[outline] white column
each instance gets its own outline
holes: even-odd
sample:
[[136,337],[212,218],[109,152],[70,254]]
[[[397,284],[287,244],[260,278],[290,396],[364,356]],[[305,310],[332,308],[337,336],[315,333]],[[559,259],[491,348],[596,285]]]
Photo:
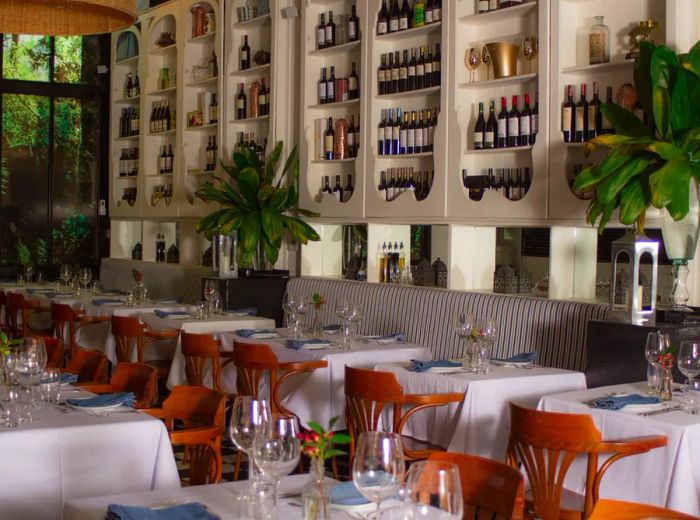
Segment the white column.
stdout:
[[561,299],[595,299],[595,294],[597,251],[597,230],[591,227],[585,228],[552,227],[550,235],[550,256],[549,297]]
[[480,227],[456,225],[450,225],[448,243],[449,257],[446,261],[448,268],[448,288],[460,290],[492,290],[495,267],[496,249],[496,227]]
[[342,225],[313,223],[311,225],[317,232],[322,240],[315,242],[308,242],[306,246],[301,246],[301,262],[300,271],[302,276],[329,276],[338,277],[342,276]]

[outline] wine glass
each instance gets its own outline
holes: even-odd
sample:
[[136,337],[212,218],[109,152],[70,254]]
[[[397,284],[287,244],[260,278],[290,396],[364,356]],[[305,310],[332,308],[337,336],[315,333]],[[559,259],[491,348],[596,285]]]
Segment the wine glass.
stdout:
[[472,342],[469,342],[475,325],[475,318],[473,314],[463,312],[458,314],[457,319],[457,324],[455,327],[455,331],[460,339],[465,340],[466,344],[464,348],[463,361],[463,368],[466,370],[472,370]]
[[348,348],[350,343],[350,323],[348,320],[348,315],[350,307],[350,302],[346,299],[342,298],[337,301],[335,312],[336,316],[341,320],[342,334],[340,340],[341,344],[344,348]]
[[249,480],[255,482],[255,466],[253,450],[253,445],[256,435],[270,428],[271,413],[270,408],[266,400],[253,397],[254,396],[237,396],[234,401],[231,414],[229,433],[231,441],[242,451],[249,456]]
[[497,331],[494,319],[489,317],[482,316],[477,318],[476,327],[476,331],[477,338],[473,360],[474,371],[479,374],[484,374],[488,372],[488,366],[493,345],[495,341]]
[[31,263],[29,263],[24,266],[24,272],[25,278],[27,285],[31,284],[34,271],[34,269]]
[[294,325],[294,339],[301,339],[303,336],[303,317],[308,311],[310,306],[309,303],[302,298],[298,298],[296,302],[294,309],[294,314],[295,318]]
[[15,376],[20,385],[28,392],[29,396],[28,403],[32,409],[37,407],[31,398],[40,382],[42,375],[47,363],[47,355],[44,342],[41,338],[30,337],[22,340],[16,354],[15,363]]
[[350,347],[352,343],[352,338],[353,328],[357,333],[357,329],[363,317],[363,313],[362,308],[360,304],[356,302],[352,302],[349,306],[346,318],[350,325],[348,328],[349,333],[348,342],[348,346]]
[[482,61],[486,67],[487,73],[487,80],[491,79],[490,78],[490,70],[489,65],[491,64],[491,60],[490,55],[486,46],[483,46],[481,55],[481,59]]
[[296,417],[285,415],[275,415],[269,424],[256,435],[253,444],[253,457],[263,476],[272,482],[274,490],[273,496],[275,507],[277,504],[279,483],[283,477],[292,472],[297,465],[301,455],[300,441],[297,436],[299,429]]
[[72,275],[72,270],[69,264],[62,264],[60,269],[60,273],[59,278],[63,281],[65,286],[68,287],[70,279],[71,279]]
[[662,354],[670,347],[670,338],[669,334],[658,331],[656,332],[650,332],[647,336],[645,348],[645,355],[648,362],[657,365],[659,364],[658,357]]
[[376,516],[378,517],[382,501],[397,494],[401,487],[405,470],[404,456],[400,437],[396,433],[368,431],[360,434],[357,443],[352,469],[353,483],[363,496],[376,504]]
[[470,82],[474,82],[475,78],[475,72],[478,68],[481,62],[481,59],[478,52],[476,48],[472,47],[467,50],[465,54],[465,64],[470,72]]
[[414,519],[427,518],[453,519],[457,520],[462,518],[464,506],[463,502],[459,469],[456,464],[445,461],[428,460],[413,463],[406,484],[406,501],[409,505]]
[[292,329],[296,318],[294,314],[296,306],[296,297],[293,293],[285,292],[283,296],[282,305],[283,310],[285,314],[286,320],[286,325],[288,329]]
[[682,341],[677,356],[677,364],[679,369],[688,379],[692,380],[700,374],[700,342],[690,341]]
[[211,317],[212,312],[211,312],[214,300],[218,297],[218,285],[216,281],[212,279],[207,279],[204,283],[203,291],[203,295],[207,303],[207,317]]
[[521,50],[523,57],[527,60],[528,64],[528,73],[532,73],[531,67],[531,63],[538,53],[538,46],[537,37],[533,36],[528,36],[523,39],[521,46]]
[[662,378],[660,366],[652,363],[648,363],[647,368],[647,384],[649,387],[649,395],[658,395],[660,391],[661,385],[661,378]]
[[88,286],[92,279],[92,270],[88,267],[82,267],[79,272],[79,280],[83,287],[87,291]]

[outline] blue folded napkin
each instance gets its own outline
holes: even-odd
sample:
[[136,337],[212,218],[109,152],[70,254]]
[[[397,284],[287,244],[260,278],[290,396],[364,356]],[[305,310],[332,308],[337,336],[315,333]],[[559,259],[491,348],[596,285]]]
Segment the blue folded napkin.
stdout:
[[324,332],[331,333],[335,332],[340,331],[342,325],[338,324],[328,324],[330,325],[323,326],[322,329]]
[[68,373],[64,372],[59,374],[59,380],[61,384],[69,384],[76,383],[78,380],[78,375],[76,374]]
[[124,304],[125,302],[124,300],[118,299],[101,298],[97,298],[92,300],[92,303],[95,305],[118,304]]
[[447,359],[432,360],[428,361],[423,361],[411,359],[408,370],[414,372],[425,372],[433,368],[458,368],[463,366],[463,363],[459,362],[454,362]]
[[237,309],[233,309],[225,311],[227,314],[242,315],[256,316],[259,310],[255,307],[245,307],[243,308]]
[[330,500],[332,504],[351,506],[367,504],[371,502],[361,494],[352,481],[348,481],[331,487],[330,492]]
[[289,339],[286,343],[287,347],[295,350],[299,350],[303,348],[308,345],[329,346],[330,342],[326,340],[313,338],[315,339],[299,340]]
[[394,334],[383,335],[377,336],[367,336],[367,340],[368,339],[384,344],[393,343],[406,343],[406,335],[403,333],[396,333]]
[[125,506],[114,504],[109,504],[107,510],[107,520],[199,520],[219,520],[218,516],[210,512],[203,504],[196,502],[190,502],[192,503],[180,504],[168,507],[154,509],[135,506]]
[[242,329],[235,331],[238,336],[245,338],[250,338],[258,334],[277,334],[274,329]]
[[54,289],[46,288],[28,288],[27,287],[26,292],[30,294],[37,293],[46,293],[46,294],[55,292],[52,290]]
[[155,299],[150,300],[154,303],[165,304],[174,304],[181,303],[183,298],[179,297],[177,298],[156,299]]
[[503,363],[534,363],[536,360],[537,354],[536,350],[532,352],[523,352],[516,355],[505,358],[493,358],[490,360]]
[[612,410],[619,410],[628,405],[643,405],[660,403],[661,402],[659,398],[655,396],[644,396],[637,394],[631,394],[627,395],[611,396],[598,398],[593,401],[593,408]]
[[123,392],[121,393],[114,393],[97,395],[87,398],[82,398],[66,399],[66,403],[73,406],[88,407],[94,407],[111,406],[119,404],[126,406],[133,407],[135,402],[135,396],[133,392]]
[[[73,296],[73,292],[54,292],[52,297],[66,297]],[[47,295],[49,294],[48,292]]]
[[173,316],[185,316],[190,314],[185,311],[180,310],[174,311],[166,311],[158,309],[155,309],[154,312],[159,318],[163,318],[164,319]]

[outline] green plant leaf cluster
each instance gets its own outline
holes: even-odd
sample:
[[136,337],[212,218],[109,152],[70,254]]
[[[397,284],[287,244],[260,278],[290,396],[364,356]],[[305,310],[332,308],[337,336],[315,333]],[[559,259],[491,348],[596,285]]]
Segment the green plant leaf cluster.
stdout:
[[[315,230],[301,219],[294,215],[295,211],[304,216],[318,216],[318,214],[302,209],[297,209],[298,195],[299,162],[295,145],[284,165],[281,175],[277,176],[278,167],[284,143],[279,142],[262,163],[253,150],[245,149],[233,153],[233,165],[221,164],[231,180],[216,178],[216,184],[204,184],[195,194],[200,199],[219,203],[221,208],[200,219],[196,230],[210,237],[217,232],[227,234],[237,231],[242,263],[250,263],[256,250],[261,246],[268,260],[274,264],[279,256],[284,230],[290,233],[294,240],[303,244],[321,239]],[[290,176],[292,181],[287,185],[285,176]]]
[[676,222],[686,216],[689,210],[689,192],[691,179],[700,180],[700,41],[685,55],[677,55],[667,47],[642,40],[634,68],[634,79],[640,105],[649,119],[649,127],[632,113],[616,104],[603,103],[601,110],[616,129],[616,135],[601,135],[586,143],[585,151],[587,155],[599,147],[608,148],[607,154],[600,162],[584,169],[575,179],[574,188],[580,190],[593,190],[594,196],[587,210],[587,220],[592,226],[597,222],[601,232],[610,220],[615,209],[619,209],[619,221],[626,225],[635,224],[643,233],[645,212],[650,206],[665,208]]

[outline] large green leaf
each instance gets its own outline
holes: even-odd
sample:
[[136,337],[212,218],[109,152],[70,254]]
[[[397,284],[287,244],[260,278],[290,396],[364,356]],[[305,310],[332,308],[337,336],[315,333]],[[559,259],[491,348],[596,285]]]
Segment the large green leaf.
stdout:
[[218,202],[222,204],[228,204],[229,201],[226,195],[226,193],[218,189],[210,184],[205,183],[200,185],[199,189],[195,192],[195,196],[206,202],[212,201],[214,202]]
[[633,178],[645,170],[651,165],[657,162],[653,156],[637,156],[631,158],[603,181],[597,189],[597,197],[602,204],[606,204],[614,200]]
[[239,176],[238,185],[241,193],[251,207],[257,207],[258,201],[258,192],[260,185],[260,179],[256,170],[252,167],[242,169]]
[[272,184],[280,157],[281,156],[283,144],[282,141],[278,141],[274,149],[268,156],[265,161],[265,171],[264,182],[268,184]]
[[320,213],[315,212],[301,208],[298,208],[297,210],[299,214],[309,217],[319,217]]
[[688,131],[682,138],[679,145],[683,152],[691,154],[697,150],[700,146],[700,127],[695,127]]
[[676,140],[690,128],[693,111],[688,109],[689,97],[689,85],[688,80],[689,74],[685,71],[681,69],[677,75],[673,90],[671,94],[671,106],[670,123],[673,136]]
[[620,201],[619,218],[620,222],[626,225],[631,225],[635,223],[640,215],[645,212],[649,204],[649,198],[648,189],[644,184],[643,178],[635,178],[622,189],[620,195]]
[[649,129],[631,112],[615,103],[602,103],[601,110],[604,115],[611,123],[615,128],[618,135],[634,137],[644,137],[649,136]]
[[296,241],[302,244],[307,244],[309,240],[314,241],[320,240],[318,233],[310,226],[305,222],[298,218],[285,215],[282,215],[282,219],[284,224],[284,227],[288,229]]
[[634,82],[638,97],[638,101],[646,114],[652,114],[652,95],[651,62],[653,53],[656,46],[652,43],[643,39],[640,43],[640,51],[635,61],[634,68]]
[[683,156],[667,162],[658,170],[651,174],[650,181],[651,196],[652,203],[655,207],[660,208],[665,207],[673,203],[678,210],[678,204],[683,204],[677,200],[684,197],[685,201],[685,213],[687,213],[688,196],[687,192],[688,188],[691,170],[687,157]]
[[275,194],[276,188],[268,184],[264,184],[260,189],[258,193],[258,199],[261,203],[265,201]]
[[222,183],[223,190],[228,198],[229,199],[228,204],[239,208],[242,210],[247,210],[249,211],[255,209],[255,205],[249,202],[228,183]]
[[598,231],[601,235],[605,227],[610,220],[615,209],[618,205],[618,200],[614,200],[607,204],[601,204],[602,210],[600,216],[600,221],[598,227]]
[[671,160],[684,155],[684,151],[673,144],[661,141],[655,141],[646,147],[646,150],[650,151],[657,155],[661,158],[665,160]]
[[267,236],[263,235],[261,237],[261,243],[264,251],[269,262],[274,265],[278,258],[281,245],[281,236],[275,240],[270,240]]
[[267,202],[268,207],[276,208],[278,210],[282,210],[282,207],[286,200],[287,200],[288,192],[287,188],[276,188],[275,193],[271,196]]
[[262,227],[265,234],[270,240],[275,240],[281,236],[283,226],[282,217],[278,209],[266,207],[261,209],[261,215]]
[[213,231],[217,229],[219,225],[219,220],[221,216],[225,214],[229,210],[223,209],[213,212],[203,217],[197,222],[196,227],[197,232]]
[[609,152],[607,156],[603,159],[599,165],[600,178],[605,178],[619,168],[629,160],[632,149],[629,145],[623,145],[615,148]]
[[695,44],[687,54],[682,57],[681,61],[682,67],[699,77],[700,77],[700,41]]
[[613,148],[619,145],[632,143],[643,142],[641,139],[645,139],[650,142],[653,140],[649,137],[641,138],[618,134],[603,134],[587,141],[584,145],[584,151],[586,156],[588,156],[596,149],[601,146],[609,148]]
[[244,216],[239,229],[239,247],[246,253],[250,253],[254,252],[259,242],[261,233],[261,228],[260,215],[257,211]]
[[585,190],[593,187],[602,182],[606,178],[602,178],[597,165],[591,165],[582,170],[574,179],[573,187],[578,190]]
[[239,151],[235,151],[232,155],[233,160],[236,168],[240,170],[250,166],[247,156]]
[[678,68],[678,60],[674,52],[664,45],[660,45],[655,48],[652,56],[651,65],[652,96],[653,114],[657,132],[667,141],[672,141],[673,136],[670,124],[670,118],[671,104],[670,93],[673,89],[675,84]]
[[221,232],[225,234],[229,234],[240,229],[240,227],[243,223],[245,217],[241,215],[233,218],[228,219],[226,222],[221,225]]
[[277,185],[279,187],[283,181],[285,176],[292,166],[296,166],[298,170],[299,162],[297,158],[297,145],[295,145],[289,155],[285,163],[282,174],[279,179]]

